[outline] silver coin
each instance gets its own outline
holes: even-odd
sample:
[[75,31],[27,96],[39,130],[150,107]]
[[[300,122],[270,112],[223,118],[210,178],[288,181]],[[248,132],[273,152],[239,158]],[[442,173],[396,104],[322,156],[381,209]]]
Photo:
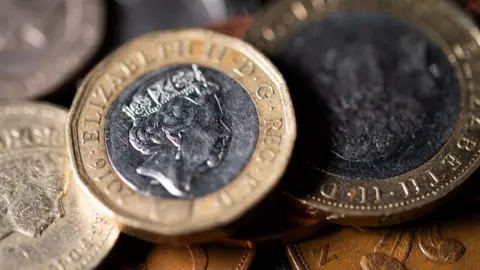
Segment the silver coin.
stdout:
[[108,155],[115,169],[125,182],[141,193],[168,198],[195,198],[215,191],[227,184],[237,176],[249,160],[256,145],[259,131],[259,124],[254,103],[246,91],[239,83],[219,71],[196,65],[180,65],[162,68],[143,77],[126,89],[113,104],[108,114],[106,125],[106,144]]
[[0,0],[0,99],[13,99],[32,98],[44,96],[55,90],[83,66],[96,50],[102,37],[104,25],[104,8],[101,0],[78,0],[74,1],[60,0],[32,0],[28,1],[8,0]]

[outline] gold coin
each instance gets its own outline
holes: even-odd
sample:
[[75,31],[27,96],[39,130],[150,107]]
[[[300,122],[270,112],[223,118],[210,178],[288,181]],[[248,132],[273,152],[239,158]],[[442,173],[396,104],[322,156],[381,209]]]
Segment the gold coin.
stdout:
[[298,121],[298,163],[294,187],[289,192],[322,216],[335,223],[359,226],[374,226],[392,224],[418,217],[436,207],[453,193],[479,165],[480,115],[479,89],[480,60],[479,31],[466,14],[447,1],[417,0],[329,0],[288,0],[278,2],[260,18],[247,35],[247,39],[267,53],[280,68],[290,87]]
[[81,197],[80,190],[76,184],[70,182],[71,172],[66,151],[65,128],[67,121],[67,111],[50,105],[37,103],[0,104],[0,269],[89,269],[95,267],[103,258],[114,244],[119,234],[117,226],[95,212]]
[[382,269],[420,269],[424,270],[471,269],[478,269],[480,262],[478,255],[480,251],[480,216],[475,209],[480,203],[479,199],[472,199],[449,208],[440,215],[429,219],[427,224],[413,225],[402,225],[389,228],[363,229],[348,227],[338,228],[329,233],[308,241],[288,246],[288,256],[295,270],[340,269],[361,269],[365,270]]
[[126,232],[149,241],[197,242],[228,235],[229,231],[220,229],[231,224],[262,200],[278,183],[290,157],[296,133],[294,116],[286,86],[280,74],[265,57],[248,44],[238,39],[209,31],[197,29],[155,33],[138,38],[115,52],[94,68],[83,82],[73,103],[68,128],[69,151],[75,172],[84,191],[96,200],[103,209],[125,227]]

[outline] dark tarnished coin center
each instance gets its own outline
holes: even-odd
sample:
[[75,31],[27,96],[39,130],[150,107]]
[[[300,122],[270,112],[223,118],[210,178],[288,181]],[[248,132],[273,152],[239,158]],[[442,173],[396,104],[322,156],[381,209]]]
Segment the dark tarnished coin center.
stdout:
[[377,14],[348,13],[331,15],[325,19],[313,22],[290,38],[273,57],[285,76],[290,87],[299,122],[300,155],[308,158],[308,164],[317,169],[353,179],[383,179],[404,173],[421,165],[438,152],[448,139],[455,125],[460,105],[460,92],[454,69],[440,47],[428,39],[418,30],[406,23],[387,15]]
[[220,188],[235,178],[247,163],[255,147],[258,134],[258,118],[254,103],[243,87],[225,74],[212,69],[196,65],[181,65],[162,68],[141,78],[122,92],[109,111],[106,126],[106,145],[109,158],[115,169],[128,184],[144,194],[170,198],[192,198],[205,195]]

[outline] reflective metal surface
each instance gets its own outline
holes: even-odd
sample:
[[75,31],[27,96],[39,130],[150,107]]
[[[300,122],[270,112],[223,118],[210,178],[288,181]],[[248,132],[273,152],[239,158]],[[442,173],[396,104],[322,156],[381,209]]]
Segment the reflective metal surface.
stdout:
[[213,69],[193,64],[189,65],[171,66],[163,68],[142,77],[124,91],[110,109],[106,124],[106,145],[109,157],[114,167],[124,181],[135,189],[145,194],[169,198],[191,198],[205,195],[217,190],[235,178],[249,160],[257,142],[258,132],[258,122],[255,106],[245,89],[238,83],[226,75]]

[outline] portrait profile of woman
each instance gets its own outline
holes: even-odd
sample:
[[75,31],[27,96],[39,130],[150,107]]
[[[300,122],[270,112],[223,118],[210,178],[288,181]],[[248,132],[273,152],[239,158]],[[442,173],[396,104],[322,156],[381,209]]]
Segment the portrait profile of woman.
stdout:
[[151,185],[161,185],[174,197],[189,197],[193,181],[206,172],[219,165],[222,161],[228,150],[231,139],[231,130],[229,122],[226,118],[222,106],[222,97],[220,93],[220,86],[212,80],[208,81],[196,65],[192,65],[187,68],[178,69],[169,76],[158,81],[145,85],[146,90],[134,95],[130,104],[122,108],[123,112],[129,116],[133,122],[129,131],[129,142],[134,149],[147,157],[143,163],[136,168],[136,173],[149,178]]

